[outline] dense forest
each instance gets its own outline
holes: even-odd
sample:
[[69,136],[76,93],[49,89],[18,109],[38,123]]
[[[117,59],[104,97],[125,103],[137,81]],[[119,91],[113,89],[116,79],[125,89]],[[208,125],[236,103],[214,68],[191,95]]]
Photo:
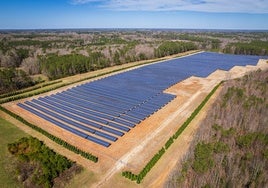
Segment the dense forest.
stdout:
[[107,67],[109,66],[109,64],[102,54],[99,52],[93,52],[95,53],[91,53],[88,57],[80,54],[73,54],[60,56],[56,55],[51,55],[48,57],[44,59],[42,59],[42,70],[44,74],[48,76],[48,78],[52,80],[72,75],[84,73],[90,71],[92,71]]
[[96,70],[111,66],[123,64],[136,61],[153,59],[183,52],[194,49],[220,52],[236,54],[263,55],[268,55],[268,34],[264,32],[225,32],[227,31],[170,30],[82,30],[40,31],[0,31],[0,94],[18,90],[38,83],[47,80],[52,80],[68,76]]
[[268,130],[267,126],[268,118],[268,105],[267,101],[268,95],[268,70],[264,71],[257,71],[238,79],[228,81],[224,83],[219,97],[212,106],[203,122],[201,123],[191,147],[185,157],[184,161],[179,163],[176,170],[171,175],[169,180],[166,184],[166,187],[268,187],[268,177],[267,173],[268,165]]
[[163,42],[155,51],[155,56],[158,57],[162,57],[170,55],[172,55],[188,51],[197,49],[197,48],[193,43],[189,42],[174,42],[166,41],[168,42]]
[[15,172],[19,182],[22,182],[24,187],[52,187],[56,185],[64,185],[72,176],[81,171],[81,167],[80,167],[73,162],[69,160],[65,157],[56,153],[43,144],[44,143],[35,138],[31,137],[24,137],[17,141],[18,142],[8,144],[8,150],[11,154],[15,156],[16,161],[12,164],[16,164],[16,172]]

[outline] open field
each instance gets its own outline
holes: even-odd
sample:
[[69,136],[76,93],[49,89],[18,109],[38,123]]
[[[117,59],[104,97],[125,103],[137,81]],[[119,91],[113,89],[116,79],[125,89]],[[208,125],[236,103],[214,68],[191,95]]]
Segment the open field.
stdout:
[[[136,187],[136,184],[120,177],[120,173],[124,170],[130,170],[134,172],[139,172],[150,159],[165,143],[169,138],[187,118],[206,96],[214,86],[218,84],[221,80],[229,79],[241,76],[249,71],[256,69],[256,66],[248,66],[244,67],[235,67],[229,71],[216,71],[205,78],[195,77],[191,77],[178,83],[167,89],[163,92],[175,95],[175,99],[160,110],[140,123],[133,129],[107,148],[97,145],[63,130],[17,106],[17,102],[13,102],[2,105],[11,111],[15,112],[25,119],[74,145],[99,157],[99,162],[94,164],[64,149],[49,141],[52,148],[60,153],[65,155],[81,164],[93,173],[92,181],[88,182],[88,178],[83,178],[76,180],[86,187],[90,185],[98,187],[108,187],[112,184],[118,187],[125,187],[127,185],[131,187]],[[199,120],[201,120],[207,107],[205,107],[204,111],[185,131],[181,138],[177,140],[175,144],[161,160],[140,186],[144,187],[149,186],[161,186],[168,173],[177,162],[171,160],[174,154],[183,156],[183,151],[187,151],[187,145],[192,137]],[[258,68],[267,68],[267,63],[264,61],[259,61]],[[37,134],[27,128],[21,124],[15,124],[36,135]],[[17,121],[3,114],[1,115],[13,122]],[[180,146],[182,147],[180,153],[175,149]],[[167,166],[164,161],[173,161]],[[40,136],[41,140],[47,140],[44,136]],[[26,100],[22,100],[18,102],[23,102]]]

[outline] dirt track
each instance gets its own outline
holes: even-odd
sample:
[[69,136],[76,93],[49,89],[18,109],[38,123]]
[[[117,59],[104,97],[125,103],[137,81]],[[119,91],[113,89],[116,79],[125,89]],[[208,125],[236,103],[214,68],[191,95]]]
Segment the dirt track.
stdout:
[[[8,109],[17,113],[27,120],[35,124],[78,147],[99,157],[99,163],[95,164],[59,146],[43,136],[2,113],[0,115],[14,123],[19,127],[49,144],[53,149],[62,154],[67,156],[71,159],[76,161],[91,171],[96,175],[96,182],[91,182],[87,184],[81,180],[81,184],[86,187],[90,186],[99,187],[111,187],[111,185],[118,187],[123,187],[127,186],[134,187],[161,187],[174,166],[178,159],[182,158],[188,147],[190,141],[195,132],[198,122],[205,114],[206,108],[210,107],[207,105],[199,117],[193,121],[180,137],[165,154],[164,156],[147,176],[141,185],[136,184],[124,179],[123,177],[119,177],[122,170],[129,170],[138,173],[156,152],[162,147],[169,137],[173,134],[205,97],[216,84],[225,79],[229,79],[241,76],[252,70],[257,68],[251,66],[249,67],[236,67],[228,72],[224,71],[217,71],[213,73],[207,78],[202,78],[192,77],[179,83],[168,89],[164,92],[175,94],[177,96],[173,101],[157,112],[142,122],[115,143],[108,148],[104,148],[93,143],[88,142],[80,138],[70,134],[33,115],[28,112],[17,107],[16,103],[8,103],[4,105]],[[267,63],[260,61],[258,67],[267,68]],[[176,160],[172,157],[176,154]],[[170,161],[167,165],[166,161]]]

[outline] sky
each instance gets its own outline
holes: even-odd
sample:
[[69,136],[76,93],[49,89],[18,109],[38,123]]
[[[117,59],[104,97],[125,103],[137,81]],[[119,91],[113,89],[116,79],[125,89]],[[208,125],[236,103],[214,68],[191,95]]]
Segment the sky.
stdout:
[[184,29],[231,29],[254,30],[268,30],[268,0],[177,0],[0,0],[0,29],[50,29],[73,28],[161,28]]

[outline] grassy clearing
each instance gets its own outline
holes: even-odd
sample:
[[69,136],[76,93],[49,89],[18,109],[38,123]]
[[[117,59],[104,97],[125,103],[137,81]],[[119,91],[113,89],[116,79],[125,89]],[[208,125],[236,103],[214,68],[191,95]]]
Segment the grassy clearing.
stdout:
[[82,172],[76,175],[68,184],[67,186],[66,184],[66,188],[70,188],[83,187],[91,187],[93,183],[97,181],[98,178],[97,177],[93,172],[91,172],[84,168]]
[[18,128],[12,124],[1,118],[0,119],[0,146],[0,187],[4,188],[5,187],[23,187],[14,179],[14,175],[12,175],[12,165],[13,158],[9,153],[7,148],[7,144],[10,143],[14,142],[20,138],[24,137],[29,135],[25,133]]

